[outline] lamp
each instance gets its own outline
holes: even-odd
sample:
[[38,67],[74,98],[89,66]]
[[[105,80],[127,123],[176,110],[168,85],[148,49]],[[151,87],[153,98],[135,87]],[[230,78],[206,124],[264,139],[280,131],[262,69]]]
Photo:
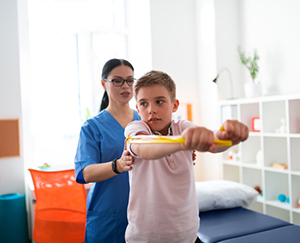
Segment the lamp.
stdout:
[[230,70],[227,68],[224,68],[220,69],[218,73],[217,72],[217,76],[212,80],[214,83],[217,83],[217,81],[221,73],[224,73],[222,72],[227,71],[229,76],[230,83],[231,97],[230,99],[234,99],[233,89],[232,78]]

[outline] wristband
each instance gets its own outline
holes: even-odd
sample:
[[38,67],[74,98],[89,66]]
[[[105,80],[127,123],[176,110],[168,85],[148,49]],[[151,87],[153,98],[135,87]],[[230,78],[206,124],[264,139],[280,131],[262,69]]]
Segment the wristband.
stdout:
[[116,161],[119,159],[117,158],[113,160],[112,163],[112,168],[113,172],[117,173],[115,174],[120,174],[119,170],[118,172],[117,169],[117,165]]

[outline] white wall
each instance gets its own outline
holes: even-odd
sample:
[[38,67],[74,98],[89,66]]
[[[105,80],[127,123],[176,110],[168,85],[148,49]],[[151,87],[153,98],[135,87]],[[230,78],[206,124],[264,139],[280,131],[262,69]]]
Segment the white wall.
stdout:
[[243,41],[246,49],[256,48],[260,54],[261,58],[260,62],[261,68],[259,79],[265,87],[265,93],[269,94],[292,93],[300,93],[300,85],[298,73],[299,66],[300,44],[300,28],[299,30],[300,17],[299,13],[300,9],[300,1],[296,0],[288,0],[284,1],[276,0],[253,1],[245,0],[242,10],[245,16],[244,27],[242,31]]
[[[151,0],[152,51],[153,55],[153,67],[168,72],[174,79],[178,87],[177,97],[182,101],[193,103],[194,122],[200,125],[215,127],[219,125],[215,122],[218,118],[217,100],[231,98],[230,89],[230,82],[228,73],[224,72],[219,77],[217,88],[210,86],[208,79],[213,79],[215,74],[213,70],[217,71],[225,67],[230,69],[232,77],[234,97],[239,98],[245,97],[243,84],[250,80],[249,72],[240,62],[237,50],[239,44],[248,55],[256,48],[260,57],[258,79],[263,85],[263,95],[296,93],[300,93],[300,83],[297,79],[298,58],[300,54],[300,30],[298,26],[300,22],[300,1],[294,0],[283,1],[277,0],[190,0],[183,1],[179,0]],[[195,172],[197,180],[203,180],[221,177],[221,166],[215,163],[215,156],[210,156],[202,153],[198,158]],[[202,10],[206,4],[213,4],[215,11],[215,39],[210,42],[215,42],[215,54],[212,48],[207,46],[201,39],[207,36],[203,30]],[[192,80],[187,83],[186,74]],[[208,19],[204,28],[210,24]],[[216,56],[215,63],[212,56]]]
[[20,119],[21,152],[21,157],[0,159],[0,169],[1,173],[0,182],[0,194],[15,193],[24,193],[25,189],[24,182],[24,169],[23,150],[22,135],[23,137],[22,120],[21,93],[20,82],[20,59],[19,42],[18,9],[18,0],[0,0],[0,54],[0,119],[7,119],[16,118]]
[[256,48],[260,59],[258,63],[260,68],[258,75],[258,80],[263,84],[263,91],[265,95],[278,94],[300,93],[300,84],[297,72],[299,65],[300,45],[300,31],[299,27],[300,19],[300,1],[296,0],[288,0],[286,1],[278,0],[215,0],[216,13],[217,45],[217,52],[218,68],[227,65],[232,70],[235,89],[239,97],[244,97],[243,84],[251,79],[248,70],[240,63],[236,46],[241,45],[242,49],[248,54],[252,53]]
[[237,48],[241,41],[240,31],[242,23],[240,19],[241,14],[240,6],[243,1],[239,0],[215,0],[215,7],[216,41],[217,65],[217,71],[221,70],[227,67],[230,72],[232,77],[232,81],[233,97],[231,97],[230,84],[230,78],[229,73],[225,71],[221,73],[217,82],[218,89],[219,93],[219,99],[235,98],[239,98],[244,97],[244,93],[243,88],[244,81],[242,80],[241,73],[242,67],[239,58]]
[[[197,59],[196,50],[197,46],[195,29],[196,27],[194,7],[194,1],[190,0],[186,1],[176,0],[151,0],[150,5],[151,19],[152,55],[153,69],[161,70],[169,74],[177,84],[177,95],[181,102],[188,102],[197,99],[197,90],[193,87],[197,87]],[[194,107],[196,113],[199,108]]]

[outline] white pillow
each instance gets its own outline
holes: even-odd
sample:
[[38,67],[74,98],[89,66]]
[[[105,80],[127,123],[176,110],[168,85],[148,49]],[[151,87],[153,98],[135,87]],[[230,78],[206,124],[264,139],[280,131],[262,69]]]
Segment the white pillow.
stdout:
[[255,189],[247,185],[231,181],[225,180],[212,180],[210,181],[196,182],[196,188],[199,211],[203,212],[212,210],[221,209],[225,209],[237,207],[248,207],[255,203],[257,199],[258,193]]

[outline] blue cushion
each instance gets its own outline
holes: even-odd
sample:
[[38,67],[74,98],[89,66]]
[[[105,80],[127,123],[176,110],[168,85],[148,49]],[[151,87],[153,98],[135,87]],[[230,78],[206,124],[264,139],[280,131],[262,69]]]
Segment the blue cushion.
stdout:
[[260,232],[289,225],[292,225],[285,221],[241,207],[236,208],[221,210],[211,211],[200,213],[200,227],[198,233],[199,238],[206,243],[211,243],[218,242],[224,240],[241,236]]
[[300,227],[295,225],[288,225],[290,226],[285,226],[278,228],[262,232],[235,238],[222,241],[218,242],[220,243],[264,243],[268,242],[275,243],[285,243],[283,242],[292,243],[299,243],[300,241]]

